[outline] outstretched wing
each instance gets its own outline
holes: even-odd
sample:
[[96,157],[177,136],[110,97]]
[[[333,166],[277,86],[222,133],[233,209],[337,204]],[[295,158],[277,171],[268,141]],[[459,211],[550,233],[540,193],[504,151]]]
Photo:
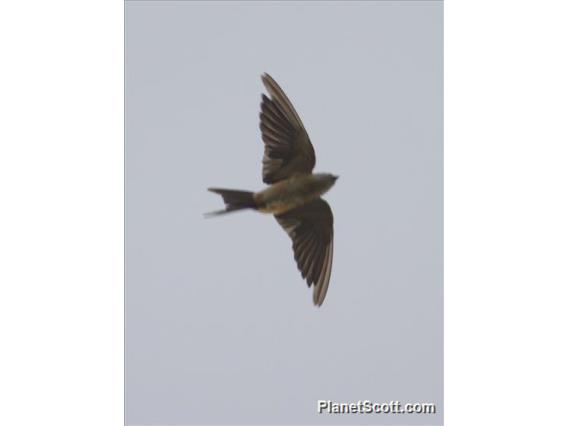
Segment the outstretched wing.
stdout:
[[298,268],[307,282],[309,287],[313,284],[313,301],[316,306],[321,306],[325,298],[329,284],[333,258],[333,217],[331,209],[325,200],[318,198],[310,203],[280,215],[275,216],[279,223],[292,239],[294,255]]
[[307,133],[296,111],[283,91],[273,79],[267,74],[262,74],[262,81],[270,96],[262,95],[260,118],[260,127],[265,148],[262,162],[263,166],[262,172],[264,183],[271,184],[287,178],[296,173],[311,173],[315,165],[315,153]]

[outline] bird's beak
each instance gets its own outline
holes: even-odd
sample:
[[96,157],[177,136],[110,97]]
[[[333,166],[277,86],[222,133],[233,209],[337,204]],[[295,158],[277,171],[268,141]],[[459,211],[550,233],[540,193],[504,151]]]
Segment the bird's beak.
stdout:
[[335,182],[339,177],[340,176],[335,175],[333,176],[332,176]]

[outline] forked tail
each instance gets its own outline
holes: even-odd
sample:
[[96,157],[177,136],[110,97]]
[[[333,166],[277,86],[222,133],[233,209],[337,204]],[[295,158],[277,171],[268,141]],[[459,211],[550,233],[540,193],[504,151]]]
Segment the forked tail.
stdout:
[[207,217],[214,216],[228,213],[234,211],[250,208],[257,209],[257,206],[252,193],[254,192],[214,188],[208,188],[208,190],[221,195],[225,204],[225,209],[204,214]]

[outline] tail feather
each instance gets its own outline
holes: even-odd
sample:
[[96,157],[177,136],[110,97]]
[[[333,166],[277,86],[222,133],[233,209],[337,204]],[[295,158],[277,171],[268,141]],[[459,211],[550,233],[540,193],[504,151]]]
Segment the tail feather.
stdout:
[[225,209],[207,213],[206,216],[211,216],[229,213],[230,212],[250,208],[257,209],[257,206],[253,196],[254,192],[214,188],[208,188],[208,190],[221,195],[225,204]]

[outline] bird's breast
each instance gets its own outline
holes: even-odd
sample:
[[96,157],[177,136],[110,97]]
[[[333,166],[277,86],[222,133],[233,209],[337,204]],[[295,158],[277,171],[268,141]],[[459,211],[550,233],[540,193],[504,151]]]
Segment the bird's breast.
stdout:
[[295,177],[282,181],[277,182],[264,190],[255,194],[255,198],[260,212],[278,215],[294,209],[303,205],[311,201],[320,196],[322,192],[314,182],[310,174],[305,176]]

